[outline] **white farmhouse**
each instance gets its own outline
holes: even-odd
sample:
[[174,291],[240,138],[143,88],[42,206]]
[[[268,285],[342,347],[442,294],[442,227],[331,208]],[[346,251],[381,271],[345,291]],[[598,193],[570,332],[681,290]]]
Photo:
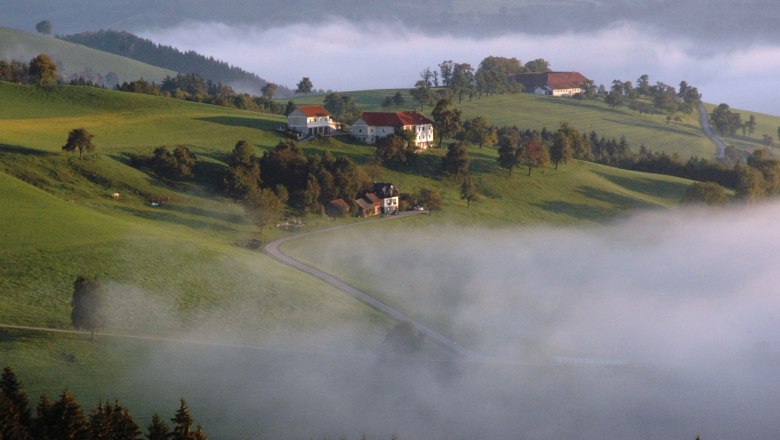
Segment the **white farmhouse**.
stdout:
[[409,112],[364,112],[361,117],[352,126],[350,130],[350,134],[359,140],[369,144],[373,144],[379,139],[394,133],[396,129],[400,128],[415,133],[415,144],[418,149],[426,149],[433,145],[434,137],[433,122],[415,111]]
[[582,92],[582,85],[590,80],[578,72],[554,72],[531,73],[522,73],[513,75],[513,80],[522,85],[526,92],[542,95],[557,96],[572,96]]
[[301,106],[297,108],[288,115],[288,129],[296,131],[304,135],[330,135],[332,123],[330,113],[320,105],[309,105],[307,106]]

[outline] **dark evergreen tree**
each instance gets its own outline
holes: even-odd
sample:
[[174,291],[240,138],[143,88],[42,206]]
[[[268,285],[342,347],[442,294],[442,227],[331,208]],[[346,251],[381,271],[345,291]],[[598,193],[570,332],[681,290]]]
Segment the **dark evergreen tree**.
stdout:
[[0,394],[4,395],[12,405],[14,411],[17,415],[19,424],[28,430],[32,427],[31,411],[29,405],[29,400],[17,378],[15,373],[11,367],[7,366],[3,370],[2,376],[0,379]]
[[89,421],[90,440],[135,440],[140,438],[141,434],[140,428],[130,414],[128,410],[117,402],[111,403],[100,403],[90,414]]
[[168,440],[170,437],[170,433],[168,425],[165,422],[158,414],[154,414],[151,422],[147,429],[145,436],[147,440]]

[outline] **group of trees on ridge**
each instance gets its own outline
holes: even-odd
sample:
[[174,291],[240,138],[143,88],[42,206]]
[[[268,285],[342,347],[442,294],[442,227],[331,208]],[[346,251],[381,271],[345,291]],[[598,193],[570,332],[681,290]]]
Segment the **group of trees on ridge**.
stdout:
[[27,396],[11,367],[5,366],[0,379],[0,439],[9,440],[52,440],[56,439],[87,440],[107,439],[118,440],[135,440],[143,438],[150,440],[204,440],[208,438],[200,425],[194,428],[194,422],[184,398],[180,400],[180,405],[171,419],[173,429],[156,413],[144,434],[128,409],[117,401],[112,402],[99,402],[87,415],[76,399],[66,388],[60,395],[58,399],[52,402],[46,394],[41,396],[36,406],[34,416]]
[[[266,86],[269,82],[252,73],[213,58],[201,55],[194,51],[183,52],[173,47],[154,43],[150,40],[142,38],[125,31],[101,30],[97,31],[58,36],[60,39],[136,60],[155,66],[179,72],[194,74],[215,83],[230,84],[238,84],[240,89],[256,94],[260,94],[262,88]],[[292,90],[282,86],[277,86],[277,91],[280,96],[287,97],[292,96]]]

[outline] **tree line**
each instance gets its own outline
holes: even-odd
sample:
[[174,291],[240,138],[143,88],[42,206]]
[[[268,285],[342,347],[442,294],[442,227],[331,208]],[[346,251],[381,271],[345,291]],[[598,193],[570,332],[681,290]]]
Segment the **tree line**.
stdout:
[[[137,60],[148,64],[178,72],[194,73],[215,83],[232,84],[238,84],[255,94],[261,93],[261,89],[266,86],[269,82],[252,73],[213,58],[201,55],[194,51],[183,52],[173,47],[154,43],[150,40],[141,38],[128,32],[109,30],[102,30],[93,32],[84,32],[76,34],[58,36],[60,39]],[[286,97],[292,96],[292,90],[282,86],[277,86],[279,94]]]
[[180,399],[180,404],[170,421],[170,425],[156,413],[143,433],[128,408],[118,402],[100,402],[87,414],[70,391],[65,389],[54,402],[45,394],[41,396],[33,412],[28,397],[11,366],[5,366],[0,379],[0,438],[6,440],[52,440],[56,439],[85,440],[109,439],[116,440],[137,440],[143,438],[149,440],[204,440],[208,438],[200,425],[195,426],[194,420],[184,399]]
[[161,96],[243,110],[275,114],[285,114],[285,105],[274,100],[278,85],[269,82],[263,87],[261,96],[253,96],[246,93],[236,93],[232,87],[219,83],[215,83],[210,80],[205,80],[197,74],[184,74],[180,73],[173,77],[168,76],[159,84],[141,79],[115,85],[114,90],[127,92]]

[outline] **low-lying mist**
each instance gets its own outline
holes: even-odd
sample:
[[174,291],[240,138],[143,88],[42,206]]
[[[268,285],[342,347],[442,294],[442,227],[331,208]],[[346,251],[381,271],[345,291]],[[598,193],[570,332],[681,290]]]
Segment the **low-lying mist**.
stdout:
[[523,63],[539,57],[547,59],[555,70],[576,70],[608,88],[614,79],[635,82],[641,74],[648,74],[652,84],[659,80],[676,87],[682,79],[697,87],[707,102],[728,103],[733,107],[780,115],[780,107],[765,91],[776,87],[780,66],[777,62],[780,46],[764,40],[735,45],[721,39],[696,39],[666,32],[659,28],[632,22],[621,21],[592,31],[563,31],[550,35],[516,32],[496,36],[430,35],[407,28],[402,21],[353,23],[344,19],[332,18],[318,23],[295,23],[276,27],[226,24],[211,22],[189,22],[165,29],[147,29],[139,32],[143,37],[184,50],[193,50],[251,71],[268,80],[293,88],[302,77],[310,77],[316,89],[344,91],[389,88],[412,88],[424,67],[436,68],[443,60],[470,63],[475,69],[486,56],[518,57]]
[[406,229],[401,220],[382,227],[345,229],[306,251],[306,257],[340,274],[355,277],[386,299],[485,356],[476,360],[451,360],[444,356],[399,357],[368,350],[348,351],[338,342],[346,330],[337,324],[311,334],[309,342],[317,351],[261,351],[231,348],[166,344],[153,354],[147,364],[127,376],[128,384],[188,398],[195,416],[212,436],[220,438],[315,438],[340,436],[378,438],[451,438],[530,439],[681,438],[773,438],[779,430],[780,385],[775,378],[780,362],[780,307],[777,256],[780,252],[780,203],[727,210],[693,210],[647,213],[606,226],[582,228],[517,227],[504,230],[442,226]]

